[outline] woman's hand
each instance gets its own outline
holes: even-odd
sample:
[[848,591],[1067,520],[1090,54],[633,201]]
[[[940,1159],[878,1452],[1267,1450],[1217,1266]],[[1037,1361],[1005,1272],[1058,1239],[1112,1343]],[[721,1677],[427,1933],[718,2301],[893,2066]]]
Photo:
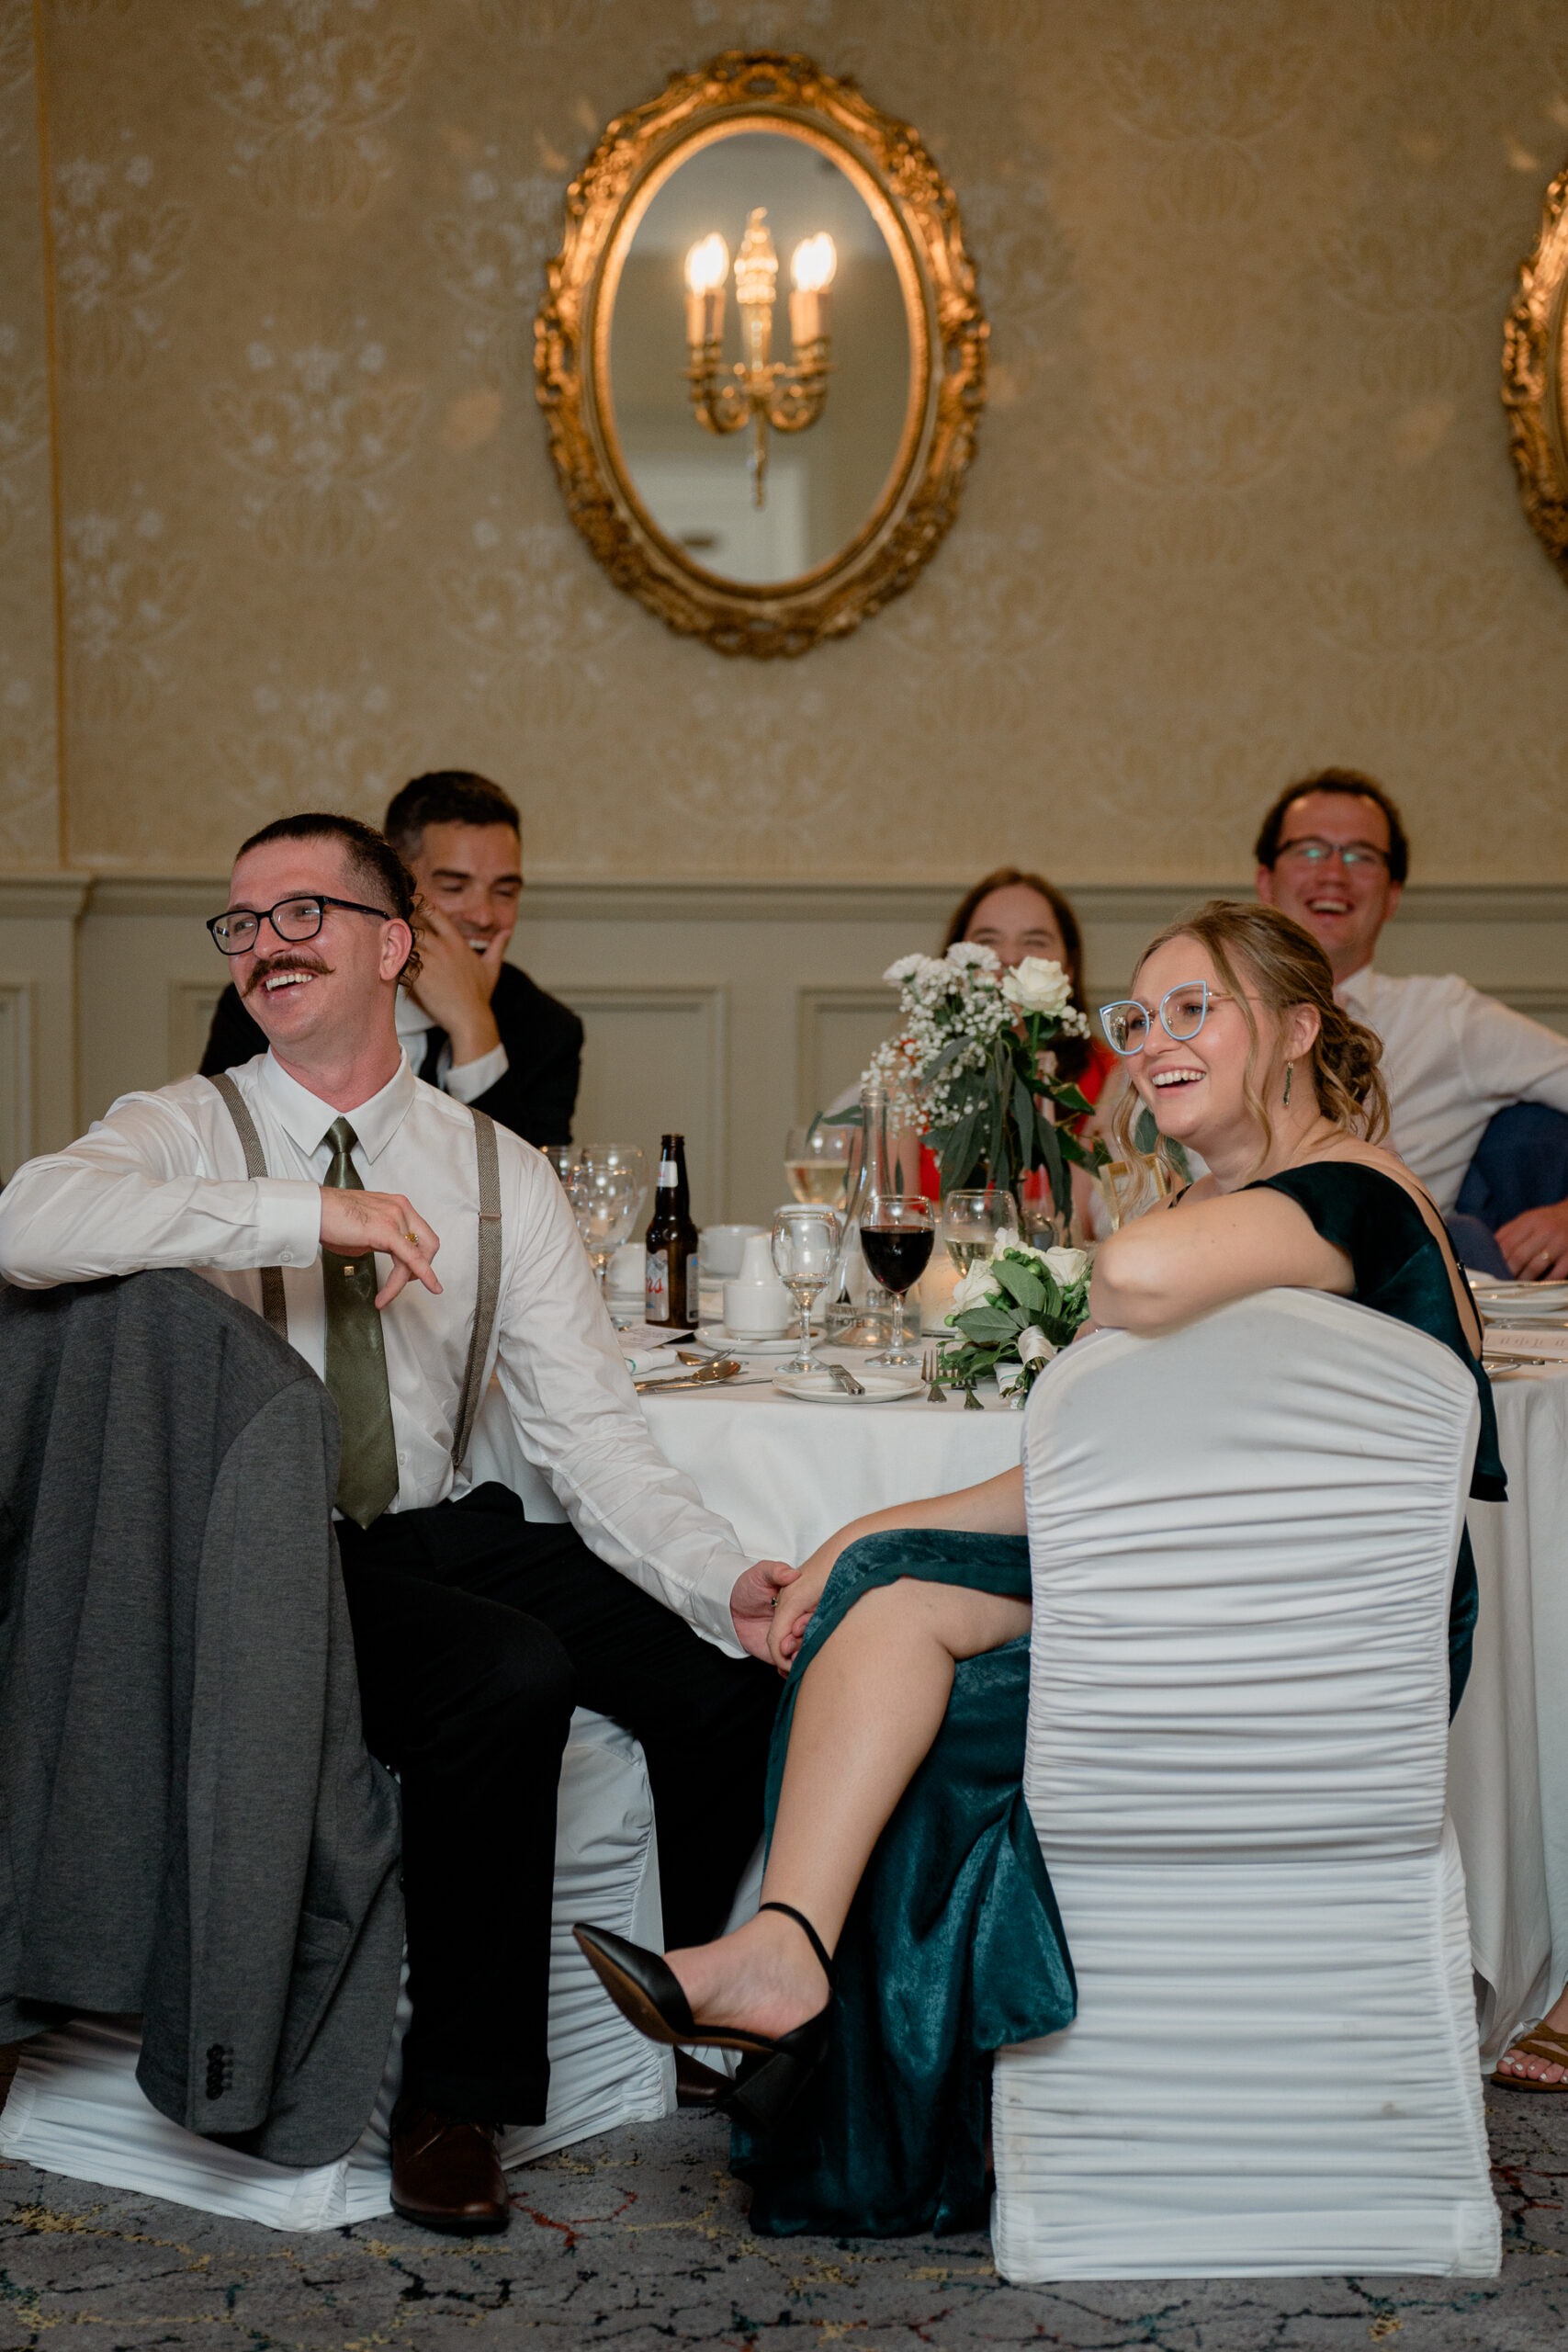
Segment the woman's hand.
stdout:
[[807,1627],[840,1552],[852,1541],[855,1531],[852,1528],[840,1532],[822,1546],[804,1564],[796,1579],[780,1593],[774,1609],[769,1641],[769,1655],[781,1674],[787,1674],[800,1649]]

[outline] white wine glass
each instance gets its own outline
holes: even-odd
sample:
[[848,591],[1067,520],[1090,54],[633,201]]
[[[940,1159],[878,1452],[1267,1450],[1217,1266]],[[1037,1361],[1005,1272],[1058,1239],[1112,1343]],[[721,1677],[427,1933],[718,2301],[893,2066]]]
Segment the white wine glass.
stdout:
[[836,1208],[805,1204],[782,1208],[773,1218],[771,1251],[775,1271],[795,1299],[800,1317],[799,1352],[782,1368],[788,1374],[798,1374],[820,1369],[811,1352],[810,1315],[812,1303],[838,1271],[844,1222]]
[[988,1259],[997,1242],[1004,1233],[1019,1234],[1019,1214],[1010,1193],[1000,1187],[955,1190],[943,1195],[940,1211],[940,1236],[954,1265],[962,1274],[976,1263]]
[[803,1204],[826,1205],[840,1211],[844,1208],[851,1159],[851,1128],[821,1123],[790,1128],[786,1138],[784,1162],[786,1180],[795,1201]]

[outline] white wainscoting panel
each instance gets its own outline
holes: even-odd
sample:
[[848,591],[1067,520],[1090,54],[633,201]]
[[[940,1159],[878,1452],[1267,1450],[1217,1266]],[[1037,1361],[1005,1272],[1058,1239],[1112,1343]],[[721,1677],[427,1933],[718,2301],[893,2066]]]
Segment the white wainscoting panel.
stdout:
[[795,1117],[801,1123],[808,1122],[858,1081],[878,1046],[892,1035],[897,1006],[896,991],[885,986],[854,988],[806,987],[796,989],[796,1054]]
[[32,1089],[34,1026],[33,985],[28,978],[0,978],[0,1181],[33,1152]]
[[209,980],[172,979],[168,985],[168,1078],[170,1081],[198,1071],[216,1008],[227,982],[221,973]]
[[728,989],[721,984],[661,982],[562,983],[552,989],[585,1023],[582,1079],[572,1131],[577,1141],[640,1143],[656,1170],[661,1133],[674,1131],[684,1135],[694,1217],[699,1226],[728,1214]]

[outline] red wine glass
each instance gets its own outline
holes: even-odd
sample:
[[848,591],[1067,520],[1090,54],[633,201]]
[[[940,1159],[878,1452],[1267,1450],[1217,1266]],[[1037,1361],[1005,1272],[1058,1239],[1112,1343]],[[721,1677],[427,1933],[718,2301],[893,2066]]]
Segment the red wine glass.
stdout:
[[922,1195],[882,1195],[868,1204],[868,1213],[859,1227],[864,1261],[873,1275],[894,1294],[892,1333],[888,1351],[867,1360],[870,1364],[919,1371],[919,1359],[904,1347],[904,1295],[917,1282],[931,1260],[935,1238],[934,1205]]

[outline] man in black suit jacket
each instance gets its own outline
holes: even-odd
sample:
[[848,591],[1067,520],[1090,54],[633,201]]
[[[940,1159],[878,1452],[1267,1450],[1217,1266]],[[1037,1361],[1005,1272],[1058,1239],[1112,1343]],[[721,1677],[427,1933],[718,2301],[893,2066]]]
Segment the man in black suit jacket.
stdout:
[[[420,893],[422,970],[398,1000],[398,1031],[416,1076],[478,1107],[535,1146],[569,1142],[579,1082],[583,1031],[577,1015],[502,958],[515,922],[522,885],[519,811],[499,786],[468,772],[434,772],[416,778],[393,797],[383,830],[414,876]],[[267,1040],[231,985],[220,999],[200,1069],[209,1078],[267,1050]]]

